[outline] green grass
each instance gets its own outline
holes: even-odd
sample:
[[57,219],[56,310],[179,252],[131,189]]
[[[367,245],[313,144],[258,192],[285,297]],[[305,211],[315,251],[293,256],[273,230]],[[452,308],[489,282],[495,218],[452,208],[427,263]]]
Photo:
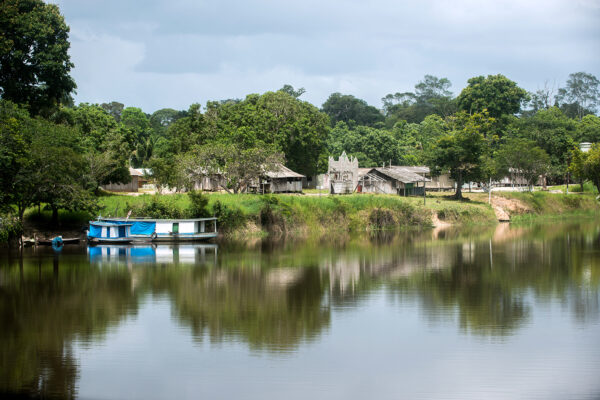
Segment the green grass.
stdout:
[[[584,182],[584,193],[588,193],[598,195],[598,190],[592,182]],[[575,184],[569,184],[569,193],[581,193],[581,187],[579,183]],[[557,185],[555,186],[549,186],[548,189],[551,190],[559,190],[566,194],[566,185]]]
[[516,222],[520,220],[528,220],[541,217],[548,218],[567,217],[577,215],[600,215],[600,204],[595,198],[595,194],[589,193],[578,194],[574,193],[568,195],[545,192],[537,191],[539,192],[505,192],[493,194],[510,199],[516,199],[526,206],[528,210],[517,215],[511,216],[511,220]]
[[[432,222],[431,218],[432,212],[437,213],[443,221],[453,223],[478,224],[495,222],[495,216],[492,209],[483,201],[475,200],[460,202],[451,199],[446,195],[434,194],[427,197],[425,207],[422,197],[401,197],[393,195],[381,195],[359,194],[338,196],[266,195],[210,193],[208,209],[213,213],[217,202],[227,209],[239,211],[239,218],[245,220],[237,226],[247,227],[249,222],[263,230],[292,233],[321,233],[337,231],[357,231],[431,226]],[[99,197],[103,216],[125,216],[132,207],[151,200],[152,195],[129,196],[121,195]],[[176,207],[186,208],[190,204],[187,195],[182,194],[161,195],[161,201],[165,201]]]

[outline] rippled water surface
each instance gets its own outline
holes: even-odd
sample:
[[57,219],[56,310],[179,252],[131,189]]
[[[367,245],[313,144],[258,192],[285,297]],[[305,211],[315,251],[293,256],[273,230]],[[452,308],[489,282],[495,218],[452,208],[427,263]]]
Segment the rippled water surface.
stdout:
[[0,393],[100,399],[134,398],[347,399],[379,398],[384,399],[600,399],[600,221],[555,224],[478,228],[294,242],[258,242],[239,244],[122,247],[114,246],[68,246],[58,255],[49,248],[25,249],[22,259],[16,253],[0,252]]

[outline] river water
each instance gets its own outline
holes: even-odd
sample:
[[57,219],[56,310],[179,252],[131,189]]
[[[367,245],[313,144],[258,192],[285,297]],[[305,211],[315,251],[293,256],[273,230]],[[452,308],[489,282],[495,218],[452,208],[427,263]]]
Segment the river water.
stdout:
[[116,246],[67,246],[58,254],[50,248],[25,249],[22,256],[4,251],[0,256],[0,393],[67,398],[114,399],[132,398],[291,399],[600,399],[600,220],[535,225],[483,227],[352,237],[343,236],[299,242],[264,241],[202,245],[120,247]]

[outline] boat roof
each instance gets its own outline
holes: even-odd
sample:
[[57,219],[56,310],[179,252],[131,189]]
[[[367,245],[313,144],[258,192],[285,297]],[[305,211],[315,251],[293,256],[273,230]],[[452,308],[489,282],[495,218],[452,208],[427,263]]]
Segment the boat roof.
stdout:
[[99,220],[102,221],[115,221],[138,222],[189,222],[204,221],[208,221],[217,220],[217,217],[200,218],[184,219],[165,219],[147,218],[141,217],[143,218],[122,218],[114,217],[116,218],[106,217],[100,217]]
[[131,226],[134,224],[130,223],[128,223],[122,224],[124,223],[119,223],[119,224],[102,221],[90,221],[90,225],[101,226],[115,227],[118,226]]

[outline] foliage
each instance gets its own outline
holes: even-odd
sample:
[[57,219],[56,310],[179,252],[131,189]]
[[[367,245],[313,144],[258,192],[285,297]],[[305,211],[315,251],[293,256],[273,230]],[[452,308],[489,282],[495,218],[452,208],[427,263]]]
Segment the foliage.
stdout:
[[274,146],[264,146],[245,149],[238,145],[234,144],[225,145],[217,143],[194,147],[186,156],[182,162],[185,176],[189,176],[192,181],[198,181],[205,177],[220,175],[226,180],[227,184],[223,189],[237,193],[248,189],[252,183],[270,171],[276,171],[279,165],[283,163],[283,155],[275,151]]
[[20,237],[23,232],[23,225],[21,220],[17,216],[12,213],[0,213],[0,243],[5,243],[16,239]]
[[69,48],[68,35],[69,29],[59,11],[58,5],[44,3],[42,0],[3,0],[0,9],[0,95],[4,99],[28,106],[32,115],[50,115],[58,105],[72,102],[70,95],[77,86],[69,74],[73,66],[68,53]]
[[563,177],[566,173],[570,152],[576,146],[574,138],[576,134],[577,125],[575,121],[566,117],[557,107],[553,107],[547,110],[540,110],[533,117],[516,120],[513,123],[516,135],[532,140],[550,156],[551,167],[549,171],[550,176],[555,180],[559,177]]
[[447,168],[450,172],[450,176],[457,182],[456,199],[462,199],[462,182],[477,181],[481,176],[482,157],[486,149],[485,133],[489,131],[494,119],[488,117],[486,113],[476,113],[469,116],[465,111],[457,114],[449,121],[451,129],[447,134],[438,139],[432,150],[432,154],[429,162],[432,172],[436,174]]
[[583,72],[571,73],[565,87],[559,89],[556,97],[556,101],[569,117],[581,119],[587,114],[591,114],[596,112],[596,108],[600,103],[600,81],[594,75]]
[[481,112],[485,110],[489,113],[490,117],[499,118],[504,115],[512,115],[519,112],[523,101],[527,99],[527,92],[523,89],[519,88],[516,83],[502,75],[493,75],[473,77],[468,80],[468,86],[464,88],[458,97],[459,108],[470,113]]
[[377,108],[368,105],[366,101],[357,98],[351,95],[343,95],[340,93],[332,93],[322,106],[322,111],[328,115],[330,119],[331,127],[335,126],[339,122],[344,122],[349,125],[355,125],[376,126],[384,121],[384,117]]
[[505,143],[501,145],[497,153],[497,157],[501,167],[500,168],[506,175],[521,176],[531,188],[536,183],[539,177],[546,174],[550,165],[550,158],[546,152],[535,144],[532,140],[517,138],[508,138]]
[[207,207],[209,200],[208,196],[199,191],[192,190],[187,193],[190,200],[190,205],[188,211],[188,216],[191,218],[201,218],[210,217],[211,214]]
[[583,165],[583,170],[586,178],[592,181],[600,193],[600,144],[594,144],[588,152],[586,159]]
[[440,78],[430,75],[425,75],[424,80],[416,84],[414,93],[410,92],[389,94],[382,98],[383,107],[386,117],[386,125],[390,127],[402,120],[412,123],[421,123],[427,116],[436,114],[442,117],[446,117],[452,114],[456,111],[456,104],[452,98],[452,94],[449,90],[451,83],[447,78]]

